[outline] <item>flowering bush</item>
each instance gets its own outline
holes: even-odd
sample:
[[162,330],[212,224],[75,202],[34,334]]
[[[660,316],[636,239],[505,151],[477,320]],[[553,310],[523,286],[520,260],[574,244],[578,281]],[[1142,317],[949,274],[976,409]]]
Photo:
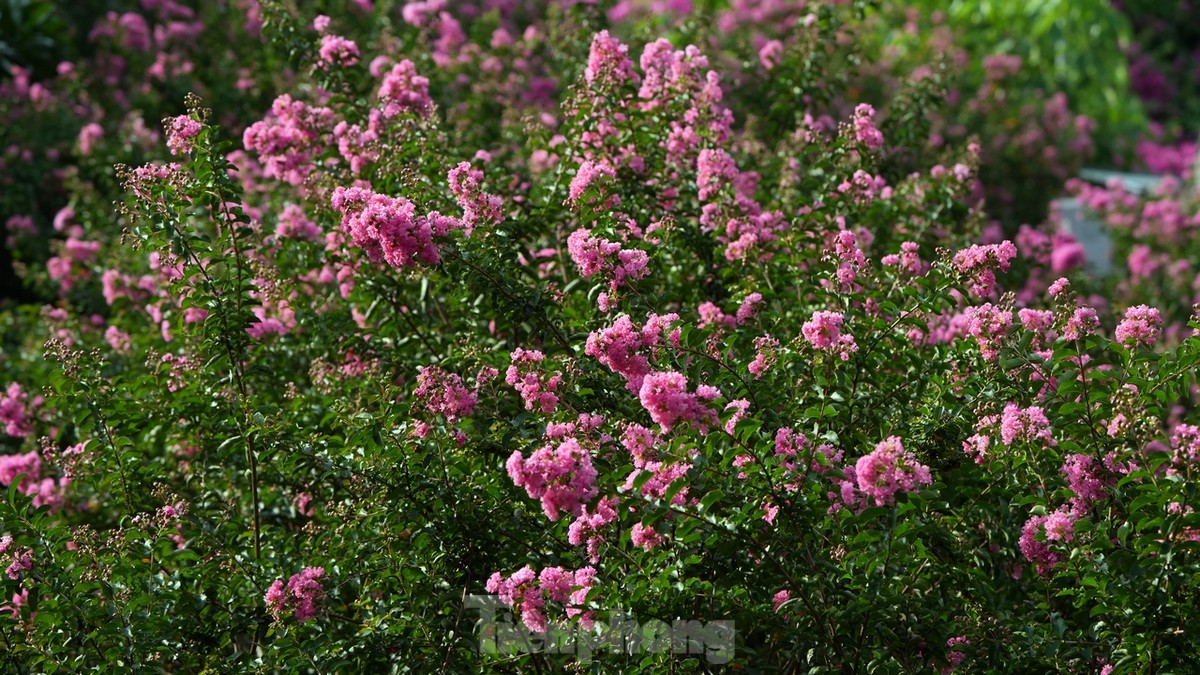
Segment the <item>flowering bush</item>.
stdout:
[[[254,115],[212,90],[179,98],[158,131],[81,127],[49,226],[31,205],[4,218],[32,282],[53,300],[0,313],[0,461],[3,660],[16,673],[111,668],[179,671],[396,672],[565,670],[584,657],[612,671],[965,672],[1002,662],[1013,671],[1177,672],[1200,659],[1195,610],[1200,532],[1195,481],[1200,320],[1184,294],[1094,296],[1068,241],[1028,227],[1006,240],[985,211],[987,143],[927,143],[937,78],[913,86],[883,112],[852,94],[853,60],[834,46],[861,27],[864,3],[735,3],[704,17],[686,3],[330,2],[293,12],[276,2],[233,3],[193,26],[197,33],[247,21],[269,67],[245,76],[267,95]],[[732,622],[730,640],[697,644],[642,632],[617,648],[562,655],[538,640],[565,627],[594,638],[623,616],[663,622]],[[165,0],[98,22],[97,36],[140,54],[196,10]],[[30,82],[5,88],[6,104],[29,113],[39,98]],[[645,37],[657,8],[672,38]],[[162,51],[164,70],[183,73],[182,52]],[[492,620],[470,599],[494,594]]]

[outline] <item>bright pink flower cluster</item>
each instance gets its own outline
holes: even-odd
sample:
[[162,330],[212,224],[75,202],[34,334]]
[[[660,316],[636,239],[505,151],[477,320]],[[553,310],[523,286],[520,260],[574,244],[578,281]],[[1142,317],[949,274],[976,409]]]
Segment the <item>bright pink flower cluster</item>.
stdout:
[[565,606],[567,617],[578,616],[581,624],[587,630],[594,624],[594,613],[580,609],[586,602],[588,593],[594,585],[597,573],[591,566],[572,571],[557,567],[546,568],[539,574],[527,565],[506,579],[499,571],[495,573],[488,579],[486,587],[488,592],[497,594],[502,602],[520,613],[521,620],[528,629],[536,633],[545,633],[548,620],[545,610],[547,601]]
[[299,186],[315,169],[313,156],[318,144],[335,124],[336,114],[327,107],[310,106],[287,95],[282,95],[273,102],[271,110],[265,118],[249,126],[243,134],[243,143],[247,151],[256,152],[263,169],[263,175]]
[[634,545],[647,550],[651,550],[661,545],[665,540],[663,536],[652,526],[648,527],[639,522],[634,524],[631,529],[631,541]]
[[1188,424],[1178,424],[1171,433],[1172,463],[1176,468],[1192,466],[1200,462],[1200,427]]
[[192,150],[196,139],[202,129],[202,124],[188,115],[176,116],[163,121],[167,136],[167,145],[173,155],[184,155]]
[[326,68],[330,66],[349,67],[358,63],[360,55],[359,48],[355,42],[342,36],[330,34],[324,34],[321,39],[318,53],[321,59],[320,68]]
[[561,374],[556,373],[543,381],[539,365],[546,358],[541,351],[518,348],[511,355],[511,363],[506,372],[506,382],[518,390],[524,402],[526,410],[532,411],[538,409],[545,413],[552,413],[559,400],[555,392],[562,381]]
[[422,117],[427,117],[432,111],[433,102],[429,94],[429,79],[417,74],[415,64],[407,58],[392,66],[384,76],[379,91],[379,98],[382,104],[382,110],[385,118],[392,118],[406,112]]
[[[598,182],[602,179],[615,179],[616,173],[610,163],[604,160],[586,160],[579,167],[568,188],[568,203],[578,205],[586,193],[594,186],[599,192],[601,188]],[[619,202],[619,196],[614,194],[603,201],[607,208],[614,208]],[[599,196],[588,200],[589,205],[598,202],[606,196],[602,191]]]
[[1056,446],[1050,427],[1050,423],[1042,408],[1035,406],[1022,409],[1016,404],[1011,402],[1006,404],[1000,419],[1000,428],[1001,438],[1004,444],[1011,445],[1018,441],[1041,443],[1047,446]]
[[957,252],[952,261],[952,267],[969,280],[971,293],[979,297],[984,297],[991,293],[996,283],[995,270],[1007,271],[1012,261],[1017,255],[1017,247],[1010,241],[1006,240],[999,244],[975,245]]
[[573,261],[579,267],[581,275],[586,278],[598,274],[610,278],[609,289],[615,292],[619,286],[628,284],[649,275],[647,252],[637,249],[624,249],[621,244],[592,236],[592,231],[586,228],[579,228],[568,237],[568,251]]
[[[649,314],[644,325],[638,328],[627,315],[620,315],[612,326],[590,333],[584,352],[626,379],[629,392],[637,394],[641,389],[643,379],[651,369],[647,353],[661,345],[665,330],[679,318],[676,313],[661,315]],[[667,338],[677,345],[679,334],[677,329]]]
[[851,353],[856,352],[858,348],[852,335],[847,333],[843,334],[844,316],[839,313],[827,311],[816,311],[811,319],[803,324],[801,329],[804,337],[815,349],[832,352],[840,355],[843,360],[848,360]]
[[717,423],[717,414],[706,404],[722,396],[720,391],[709,385],[699,385],[694,394],[688,391],[687,378],[680,373],[672,371],[652,372],[645,375],[639,393],[639,398],[642,404],[649,412],[653,421],[659,424],[664,432],[668,432],[678,422],[688,422],[694,428],[704,431]]
[[1159,331],[1163,322],[1159,310],[1145,305],[1137,305],[1126,310],[1124,318],[1117,326],[1114,333],[1116,340],[1127,347],[1141,346],[1151,347],[1157,342]]
[[1075,515],[1060,510],[1049,516],[1033,516],[1024,525],[1018,542],[1021,551],[1028,560],[1034,562],[1038,575],[1048,575],[1055,565],[1066,560],[1068,556],[1059,546],[1052,546],[1053,541],[1063,545],[1073,540]]
[[603,528],[616,520],[618,501],[616,497],[604,497],[597,502],[595,509],[590,514],[585,506],[568,528],[568,540],[571,545],[577,546],[586,544],[589,558],[594,564],[599,562],[599,547],[606,539],[599,533]]
[[432,238],[443,236],[463,225],[459,221],[434,212],[426,216],[417,216],[415,204],[402,197],[390,197],[356,186],[351,188],[339,187],[335,189],[331,201],[333,208],[342,214],[341,228],[357,246],[362,247],[372,262],[385,262],[400,269],[424,265],[435,265],[442,260]]
[[1085,454],[1071,454],[1066,457],[1060,471],[1067,478],[1068,488],[1076,495],[1071,499],[1074,513],[1083,514],[1093,505],[1107,497],[1106,484],[1110,482],[1111,477],[1104,467],[1094,456]]
[[4,425],[5,431],[9,436],[18,437],[25,437],[33,430],[27,411],[26,404],[28,397],[19,384],[15,382],[9,384],[5,393],[0,398],[0,420]]
[[1100,328],[1100,322],[1096,310],[1087,306],[1076,308],[1061,332],[1061,338],[1070,341],[1077,340],[1094,333]]
[[427,366],[418,373],[417,380],[418,385],[413,394],[425,411],[434,415],[442,415],[449,424],[455,424],[462,418],[471,416],[478,402],[478,395],[464,386],[462,379],[459,375],[445,371],[437,366]]
[[518,450],[512,454],[506,464],[507,471],[517,487],[524,487],[529,497],[541,500],[543,511],[550,520],[558,520],[563,512],[577,517],[583,513],[584,505],[599,494],[595,484],[597,476],[590,453],[573,438],[568,438],[556,446],[551,444],[538,449],[527,460]]
[[302,622],[316,617],[322,611],[320,606],[327,596],[321,581],[325,573],[322,567],[307,567],[299,573],[291,576],[285,587],[283,580],[275,580],[264,596],[264,600],[270,613],[278,620],[282,620],[288,611],[292,611],[295,619]]
[[897,267],[908,274],[914,276],[920,276],[927,271],[929,265],[921,260],[918,253],[919,244],[911,241],[901,243],[901,252],[897,254],[889,254],[882,257],[880,262],[884,265]]
[[636,80],[638,77],[634,69],[634,64],[628,55],[628,46],[611,36],[607,30],[602,30],[594,36],[590,47],[588,63],[584,72],[585,81],[591,86],[618,86],[626,82]]
[[877,506],[894,505],[896,492],[915,492],[919,487],[933,484],[929,468],[919,463],[911,452],[905,450],[899,437],[892,436],[879,443],[871,453],[859,458],[855,465],[855,478],[859,491],[873,500]]

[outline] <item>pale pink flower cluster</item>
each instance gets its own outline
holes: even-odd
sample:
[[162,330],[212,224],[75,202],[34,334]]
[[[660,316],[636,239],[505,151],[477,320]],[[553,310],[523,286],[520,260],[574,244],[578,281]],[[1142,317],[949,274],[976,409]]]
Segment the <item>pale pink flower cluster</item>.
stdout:
[[854,129],[855,138],[870,150],[877,150],[883,146],[884,139],[882,134],[875,125],[874,118],[876,111],[870,104],[862,103],[855,107],[852,121]]
[[557,373],[544,380],[539,365],[546,358],[541,351],[518,348],[511,355],[511,363],[506,372],[506,382],[521,394],[526,410],[532,411],[538,409],[545,413],[552,413],[559,400],[555,392],[562,381],[561,374]]
[[355,42],[342,36],[326,34],[321,37],[318,53],[321,60],[319,66],[324,69],[330,66],[349,67],[358,63],[360,56],[359,48]]
[[956,253],[952,260],[952,267],[970,281],[970,290],[973,295],[983,297],[991,293],[996,284],[995,270],[1008,271],[1012,260],[1017,256],[1017,247],[1010,241],[1006,240],[998,244],[973,245]]
[[297,621],[306,621],[315,617],[319,614],[326,595],[322,582],[325,573],[322,567],[307,567],[301,572],[291,576],[285,587],[283,580],[275,580],[264,596],[264,600],[270,613],[279,621],[291,610]]
[[1046,446],[1053,446],[1057,444],[1052,435],[1049,421],[1042,408],[1035,406],[1022,409],[1016,403],[1008,402],[1003,410],[1000,420],[1000,432],[1003,443],[1009,446],[1018,441],[1040,443]]
[[379,147],[382,111],[373,108],[369,113],[368,127],[365,131],[359,124],[351,124],[344,120],[337,123],[333,130],[333,138],[336,139],[338,151],[342,158],[348,162],[352,173],[357,175],[362,173],[368,166],[379,159]]
[[983,305],[968,307],[963,314],[966,320],[966,334],[976,339],[984,359],[995,361],[999,355],[999,346],[1012,324],[1012,311],[993,306],[990,302]]
[[[649,314],[644,325],[638,328],[627,315],[620,315],[612,326],[590,333],[584,352],[626,379],[629,392],[640,393],[643,379],[651,370],[648,353],[662,344],[664,334],[671,324],[679,319],[676,313],[661,315]],[[667,339],[677,346],[680,332],[676,328]]]
[[688,391],[688,380],[683,374],[672,371],[652,372],[645,375],[639,393],[639,398],[642,404],[650,414],[653,421],[659,424],[663,432],[668,432],[677,422],[684,422],[703,432],[718,422],[716,413],[706,405],[721,396],[720,390],[708,385],[699,385],[694,393]]
[[184,155],[191,151],[194,147],[196,139],[202,129],[202,124],[188,115],[182,115],[176,117],[166,118],[163,122],[167,137],[167,145],[173,155]]
[[449,424],[455,424],[461,419],[472,415],[478,402],[478,395],[464,386],[462,379],[459,375],[445,371],[437,366],[426,366],[417,375],[417,387],[413,393],[423,409],[430,414],[443,416]]
[[278,179],[293,185],[300,185],[315,169],[315,164],[312,160],[318,144],[335,124],[336,115],[330,108],[311,106],[301,101],[297,101],[285,94],[275,99],[270,112],[264,119],[249,126],[243,134],[243,143],[247,151],[255,152],[262,167],[264,176]]
[[816,349],[839,354],[842,360],[848,360],[851,353],[856,352],[858,348],[852,335],[842,332],[845,317],[839,313],[827,311],[816,311],[811,319],[803,324],[801,328],[804,338]]
[[417,74],[415,64],[407,58],[392,66],[384,76],[378,93],[384,117],[389,119],[406,112],[427,118],[432,111],[433,102],[429,94],[429,79]]
[[573,438],[568,438],[556,446],[551,444],[536,450],[527,460],[519,450],[512,454],[506,464],[507,471],[516,486],[523,487],[531,498],[541,500],[543,511],[548,518],[556,522],[564,512],[577,517],[583,513],[584,505],[599,494],[595,484],[597,476],[590,453]]
[[357,246],[361,247],[372,262],[385,262],[400,269],[425,265],[436,265],[441,259],[433,240],[461,227],[462,223],[452,218],[433,212],[426,216],[417,216],[415,204],[403,197],[390,197],[356,186],[351,188],[339,187],[335,189],[331,201],[333,208],[342,214],[341,228]]
[[484,175],[482,171],[475,169],[467,162],[461,162],[448,172],[447,179],[451,190],[464,213],[462,220],[466,234],[470,235],[475,227],[482,224],[495,225],[503,219],[502,210],[503,203],[500,197],[483,191],[482,186]]
[[724,429],[728,434],[733,434],[738,422],[745,417],[750,404],[749,400],[745,399],[738,399],[728,403],[725,408],[725,411],[734,410],[730,417],[726,422]]
[[0,398],[0,420],[4,425],[5,432],[10,436],[17,437],[25,437],[33,430],[26,406],[28,397],[18,382],[13,382],[8,385],[7,389]]
[[486,586],[488,592],[497,594],[502,602],[520,614],[521,620],[529,630],[538,633],[546,632],[548,620],[546,613],[546,602],[553,602],[565,607],[567,617],[579,617],[580,624],[587,630],[594,626],[594,613],[581,609],[586,602],[588,593],[595,584],[597,573],[591,566],[572,571],[557,567],[544,568],[539,575],[528,565],[507,578],[497,571],[488,580]]
[[1157,341],[1160,329],[1163,322],[1159,310],[1145,305],[1137,305],[1126,310],[1124,318],[1117,326],[1114,333],[1116,340],[1127,347],[1133,347],[1137,346],[1152,347]]
[[0,565],[8,562],[5,572],[10,580],[19,580],[23,574],[32,569],[32,549],[21,549],[14,545],[14,538],[6,535],[0,538]]

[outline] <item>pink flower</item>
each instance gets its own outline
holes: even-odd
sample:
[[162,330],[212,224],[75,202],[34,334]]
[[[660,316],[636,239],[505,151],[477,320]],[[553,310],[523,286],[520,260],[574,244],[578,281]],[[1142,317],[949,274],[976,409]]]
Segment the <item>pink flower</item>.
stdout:
[[811,319],[803,324],[801,330],[806,340],[816,349],[836,353],[841,355],[842,360],[848,360],[850,353],[856,352],[858,348],[852,335],[842,333],[844,318],[840,313],[825,311],[816,311]]
[[482,171],[475,169],[468,162],[461,162],[448,172],[447,179],[451,189],[464,213],[462,221],[468,237],[478,224],[497,224],[503,219],[502,210],[503,203],[500,197],[484,192],[482,186],[484,175]]
[[1159,330],[1163,322],[1159,310],[1145,305],[1137,305],[1128,309],[1125,314],[1124,319],[1116,328],[1114,334],[1116,340],[1127,347],[1143,346],[1152,347],[1157,341]]
[[459,222],[434,212],[425,217],[417,216],[414,203],[402,197],[393,198],[359,187],[337,187],[331,201],[334,209],[342,213],[341,228],[355,244],[363,248],[369,259],[375,262],[383,261],[397,268],[417,267],[421,264],[436,265],[441,259],[433,240],[434,236],[444,236],[451,230],[461,226]]
[[324,34],[321,39],[318,53],[321,59],[320,67],[324,69],[330,66],[349,67],[358,63],[360,55],[359,48],[355,42],[344,37],[330,34]]
[[185,155],[193,149],[196,138],[203,127],[200,122],[187,115],[164,119],[163,123],[167,134],[167,145],[173,155]]
[[[568,191],[568,202],[574,205],[579,203],[586,193],[595,186],[599,196],[591,198],[588,203],[595,203],[606,196],[605,192],[598,182],[605,178],[615,180],[616,174],[612,166],[606,161],[595,161],[587,160],[580,165],[570,183]],[[607,206],[615,206],[615,202]]]
[[32,430],[32,425],[28,415],[26,406],[27,396],[19,384],[14,382],[9,384],[6,391],[0,398],[0,423],[4,424],[5,431],[9,436],[18,437],[26,437]]
[[871,150],[878,150],[884,143],[883,135],[875,125],[874,118],[876,111],[871,105],[863,103],[856,106],[852,121],[855,137],[858,141]]
[[894,504],[895,499],[894,495],[899,491],[914,492],[920,487],[932,484],[932,478],[928,467],[917,462],[915,456],[905,450],[899,437],[891,436],[878,444],[873,452],[858,459],[855,465],[855,478],[859,491],[871,498],[879,506]]
[[649,551],[662,544],[664,540],[662,536],[652,527],[643,526],[642,523],[635,523],[631,530],[631,540],[633,544]]
[[327,596],[321,581],[325,573],[322,567],[307,567],[301,572],[291,576],[285,587],[281,580],[274,581],[264,596],[264,601],[269,611],[277,620],[281,620],[288,610],[292,611],[296,620],[303,622],[313,618],[320,613],[322,604]]
[[989,294],[995,286],[995,270],[1007,271],[1012,261],[1017,255],[1016,246],[1010,241],[1006,240],[1000,244],[980,245],[973,245],[956,253],[952,261],[952,267],[969,280],[971,293],[979,298]]
[[705,405],[705,401],[718,397],[720,393],[711,388],[699,387],[696,393],[689,392],[686,377],[678,372],[649,372],[644,378],[639,394],[639,398],[642,404],[650,413],[652,420],[660,425],[662,431],[667,432],[678,422],[689,422],[695,427],[704,430],[716,422],[716,413]]
[[554,394],[562,380],[561,375],[557,373],[547,378],[539,372],[539,365],[545,358],[541,351],[518,348],[511,355],[511,363],[506,373],[506,382],[518,390],[524,402],[526,410],[532,411],[538,409],[545,413],[553,412],[559,398]]
[[1036,443],[1052,446],[1057,445],[1050,431],[1050,423],[1041,407],[1033,406],[1022,409],[1012,402],[1006,404],[1000,419],[1001,431],[1001,438],[1004,444],[1010,445],[1018,441],[1023,441]]
[[378,93],[385,118],[391,118],[405,112],[412,113],[420,117],[428,117],[432,110],[433,102],[429,95],[429,80],[417,74],[415,64],[407,58],[392,66],[384,78]]
[[430,414],[443,416],[449,424],[455,424],[462,418],[471,416],[478,402],[477,394],[467,389],[463,384],[462,378],[456,374],[447,372],[436,366],[427,366],[418,373],[417,380],[418,388],[412,393],[423,409]]
[[562,513],[568,513],[576,517],[582,513],[585,504],[597,495],[598,491],[595,484],[597,473],[592,463],[591,455],[573,438],[568,438],[557,446],[548,445],[536,451],[527,459],[518,451],[513,453],[506,464],[507,471],[517,487],[524,487],[530,498],[541,499],[543,511],[550,520],[558,520]]
[[1061,332],[1061,337],[1066,340],[1077,340],[1096,332],[1100,325],[1096,310],[1090,307],[1078,307],[1074,312]]

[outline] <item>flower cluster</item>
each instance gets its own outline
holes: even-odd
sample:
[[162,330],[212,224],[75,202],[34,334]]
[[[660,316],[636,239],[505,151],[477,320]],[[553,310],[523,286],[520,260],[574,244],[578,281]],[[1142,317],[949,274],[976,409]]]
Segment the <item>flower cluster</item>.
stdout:
[[307,567],[299,573],[292,575],[286,584],[281,580],[274,581],[264,596],[264,600],[270,613],[278,620],[282,620],[290,611],[297,621],[307,621],[319,615],[326,597],[323,581],[325,574],[324,567]]
[[511,455],[506,464],[507,471],[516,486],[523,487],[531,498],[541,500],[543,512],[551,520],[558,520],[563,513],[578,517],[583,511],[584,505],[599,494],[596,485],[597,472],[593,465],[591,455],[575,438],[568,438],[556,446],[552,444],[543,447],[531,454],[527,460],[518,450]]
[[332,196],[331,203],[334,209],[342,214],[341,229],[350,237],[354,244],[362,248],[372,262],[384,262],[401,269],[425,265],[436,265],[442,260],[434,241],[434,237],[441,237],[463,225],[458,221],[434,212],[426,216],[417,216],[415,204],[404,197],[389,197],[361,187],[337,187]]
[[852,335],[842,332],[845,319],[843,314],[827,311],[816,311],[811,319],[803,324],[801,328],[804,338],[816,349],[839,354],[842,360],[848,360],[851,354],[857,351],[858,347]]
[[572,571],[557,567],[544,568],[539,574],[527,565],[507,578],[497,571],[488,580],[486,586],[488,592],[498,594],[501,601],[518,612],[522,621],[528,629],[536,633],[546,633],[547,627],[546,602],[552,602],[564,606],[568,618],[577,617],[584,628],[590,628],[595,619],[592,612],[581,609],[586,602],[589,592],[596,582],[597,570],[591,566]]
[[555,393],[562,381],[562,375],[557,373],[546,378],[540,371],[540,364],[546,359],[541,351],[518,348],[511,355],[511,363],[506,372],[506,382],[518,390],[524,402],[526,411],[539,410],[544,413],[552,413],[558,402],[558,397]]

